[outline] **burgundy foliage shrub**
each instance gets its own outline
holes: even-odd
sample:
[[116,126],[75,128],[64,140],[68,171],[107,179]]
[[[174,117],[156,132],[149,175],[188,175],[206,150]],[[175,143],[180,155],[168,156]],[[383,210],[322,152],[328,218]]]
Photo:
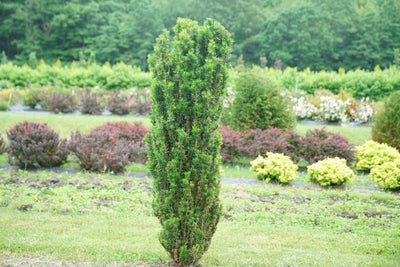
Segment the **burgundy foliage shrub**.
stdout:
[[7,136],[9,140],[8,150],[9,162],[24,168],[30,168],[51,167],[60,165],[67,158],[68,152],[65,139],[60,139],[58,134],[55,132],[45,124],[30,122],[25,121],[16,125],[7,132]]
[[107,102],[106,106],[109,111],[113,114],[118,115],[124,115],[129,114],[132,110],[132,106],[130,102],[131,100],[129,96],[127,95],[120,94],[119,92],[112,92]]
[[72,134],[69,144],[69,148],[78,158],[82,167],[87,170],[99,172],[105,171],[122,172],[127,164],[134,162],[139,162],[144,163],[146,160],[146,146],[143,137],[150,131],[138,122],[132,124],[125,122],[113,122],[94,128],[89,134],[83,135],[78,131]]
[[82,92],[80,96],[80,101],[78,106],[79,110],[82,114],[89,114],[98,115],[103,113],[104,107],[101,102],[101,101],[96,93],[92,92],[90,88],[86,87],[85,87]]
[[355,149],[354,145],[348,143],[348,139],[336,133],[328,132],[324,129],[316,129],[307,131],[306,135],[303,139],[300,149],[300,155],[306,160],[310,163],[312,163],[328,158],[332,158],[337,157],[346,159],[348,165],[355,161]]
[[222,159],[224,163],[232,163],[239,156],[242,139],[242,133],[238,131],[236,131],[224,126],[220,126],[219,128],[222,138],[221,153]]
[[44,99],[45,106],[46,110],[47,110],[54,113],[69,113],[73,112],[76,108],[76,104],[75,100],[73,96],[70,92],[53,92],[48,98]]

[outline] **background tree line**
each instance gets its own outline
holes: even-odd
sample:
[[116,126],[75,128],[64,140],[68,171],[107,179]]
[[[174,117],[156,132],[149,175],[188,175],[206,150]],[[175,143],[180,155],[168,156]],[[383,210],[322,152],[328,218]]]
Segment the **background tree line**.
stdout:
[[260,64],[260,57],[266,57],[268,66],[273,66],[277,59],[282,61],[282,67],[290,66],[302,69],[309,67],[313,70],[336,70],[342,66],[345,70],[359,68],[371,70],[378,64],[384,68],[392,65],[395,58],[399,56],[400,34],[400,0],[268,0],[124,0],[2,0],[0,4],[0,52],[3,51],[7,58],[18,64],[22,64],[35,54],[37,58],[52,63],[59,59],[64,62],[95,60],[101,64],[108,60],[111,64],[121,61],[138,66],[147,71],[147,55],[152,52],[155,39],[165,28],[169,30],[175,25],[177,17],[185,17],[200,21],[210,18],[216,19],[230,31],[234,40],[234,49],[231,63],[235,65],[239,56],[243,54],[244,64]]

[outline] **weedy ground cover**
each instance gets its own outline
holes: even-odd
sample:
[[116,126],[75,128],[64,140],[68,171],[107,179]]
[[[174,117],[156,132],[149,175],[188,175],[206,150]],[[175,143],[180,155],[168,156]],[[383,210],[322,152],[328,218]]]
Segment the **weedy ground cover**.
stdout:
[[[313,185],[298,187],[267,184],[244,186],[222,185],[221,195],[223,214],[210,248],[199,263],[203,266],[399,266],[400,248],[400,194],[396,192],[358,190],[346,188],[323,188]],[[151,203],[152,180],[147,178],[81,173],[73,174],[38,171],[34,172],[7,170],[0,170],[0,262],[35,262],[39,265],[51,264],[110,265],[116,266],[126,264],[149,266],[166,263],[170,260],[156,238],[160,228],[156,218],[152,214]]]

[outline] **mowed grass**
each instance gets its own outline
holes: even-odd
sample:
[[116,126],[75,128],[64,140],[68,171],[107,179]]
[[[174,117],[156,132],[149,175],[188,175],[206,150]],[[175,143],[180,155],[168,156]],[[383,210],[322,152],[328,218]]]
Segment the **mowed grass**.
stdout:
[[[126,116],[94,116],[90,115],[80,116],[56,114],[26,114],[22,113],[18,114],[1,112],[0,115],[0,133],[6,134],[4,133],[19,122],[28,121],[46,123],[62,137],[65,138],[69,137],[71,132],[79,130],[83,133],[89,132],[93,128],[108,122],[119,121],[129,121],[127,122],[139,121],[143,122],[145,126],[150,127],[151,123],[148,117]],[[371,127],[352,127],[313,125],[298,123],[295,128],[296,132],[303,135],[310,129],[321,128],[325,127],[329,131],[339,133],[348,138],[351,144],[360,145],[371,139]]]
[[[399,266],[400,250],[400,197],[398,193],[347,189],[324,189],[320,187],[299,187],[270,184],[247,186],[223,185],[221,191],[223,213],[210,247],[199,263],[203,266]],[[21,260],[36,262],[38,266],[47,266],[67,264],[79,266],[130,265],[151,266],[171,261],[156,238],[160,228],[158,221],[152,214],[151,179],[121,176],[90,174],[58,174],[41,171],[36,172],[0,170],[0,263],[10,259],[15,262]]]

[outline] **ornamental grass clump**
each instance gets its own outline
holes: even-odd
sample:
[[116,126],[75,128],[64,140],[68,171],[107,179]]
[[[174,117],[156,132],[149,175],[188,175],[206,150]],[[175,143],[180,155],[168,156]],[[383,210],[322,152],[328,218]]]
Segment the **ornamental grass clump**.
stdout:
[[376,167],[371,170],[370,175],[371,179],[377,182],[382,188],[387,189],[399,189],[400,187],[400,159],[398,159],[392,162],[386,162]]
[[7,136],[9,141],[8,148],[8,154],[9,162],[23,168],[35,168],[59,166],[67,159],[68,151],[65,139],[60,139],[58,134],[45,124],[25,121],[16,125],[7,132]]
[[381,144],[375,141],[369,140],[364,144],[360,146],[356,147],[356,170],[363,170],[368,171],[374,168],[387,162],[392,162],[397,159],[400,159],[400,153],[395,148],[391,147],[386,144]]
[[318,183],[323,186],[338,185],[345,184],[349,182],[354,178],[354,174],[352,170],[346,165],[346,160],[340,158],[334,157],[336,158],[328,158],[317,162],[307,167],[307,171],[311,181]]
[[154,213],[161,223],[162,228],[159,238],[161,244],[178,266],[186,266],[195,265],[209,247],[221,214],[221,205],[219,199],[220,182],[219,184],[221,135],[217,130],[222,107],[227,75],[227,62],[232,41],[228,32],[216,21],[209,19],[200,27],[196,21],[179,18],[174,28],[175,34],[171,44],[169,32],[165,31],[157,40],[154,53],[149,58],[150,69],[153,73],[153,84],[152,89],[153,111],[151,119],[153,125],[151,134],[147,136],[148,154],[148,166],[154,179],[154,193],[153,207]]
[[292,180],[296,180],[298,166],[287,156],[281,153],[275,153],[267,152],[266,157],[258,156],[255,160],[251,162],[251,170],[254,171],[258,179],[263,180],[267,182],[271,181],[275,181],[281,183],[287,183]]
[[0,135],[0,154],[4,153],[5,151],[6,153],[6,144],[1,134]]

